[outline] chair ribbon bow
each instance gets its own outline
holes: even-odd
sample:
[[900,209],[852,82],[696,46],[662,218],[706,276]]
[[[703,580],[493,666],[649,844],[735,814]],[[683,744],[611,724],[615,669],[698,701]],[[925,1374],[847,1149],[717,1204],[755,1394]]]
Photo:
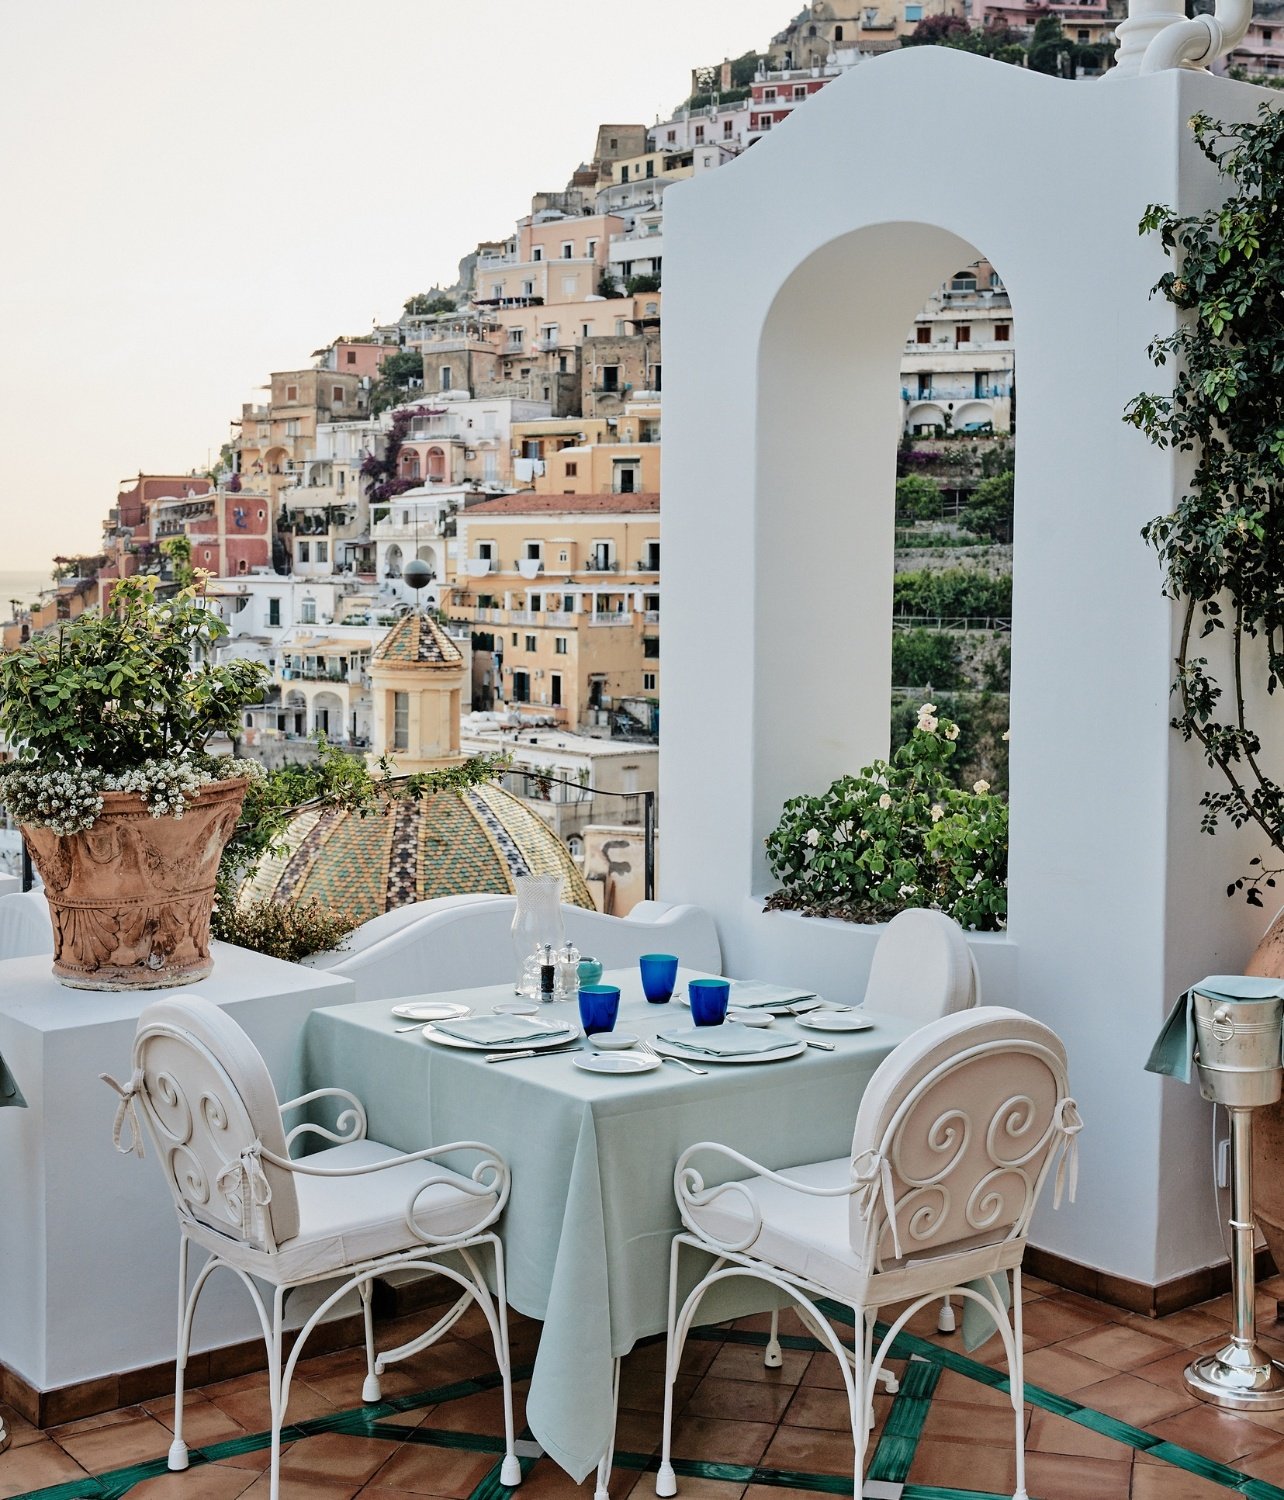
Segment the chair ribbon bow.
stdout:
[[241,1233],[249,1239],[253,1232],[253,1211],[255,1207],[264,1208],[271,1201],[272,1192],[261,1163],[261,1141],[255,1140],[240,1153],[239,1157],[227,1163],[216,1177],[216,1186],[226,1197],[233,1208],[239,1210]]
[[[100,1079],[108,1084],[119,1097],[113,1125],[112,1142],[115,1149],[122,1154],[133,1154],[140,1158],[144,1156],[143,1139],[135,1104],[136,1097],[144,1088],[144,1071],[137,1068],[126,1085],[122,1085],[107,1073],[99,1074]],[[128,1140],[122,1145],[126,1124],[129,1130]]]
[[899,1238],[893,1180],[890,1163],[885,1155],[867,1149],[852,1161],[853,1180],[861,1189],[858,1200],[862,1216],[869,1221],[880,1198],[891,1233],[895,1258],[900,1259],[903,1254]]
[[1079,1114],[1076,1101],[1068,1096],[1058,1102],[1054,1116],[1055,1125],[1060,1130],[1062,1139],[1055,1176],[1053,1204],[1054,1209],[1059,1208],[1064,1192],[1071,1203],[1075,1201],[1078,1177],[1078,1135],[1084,1125]]

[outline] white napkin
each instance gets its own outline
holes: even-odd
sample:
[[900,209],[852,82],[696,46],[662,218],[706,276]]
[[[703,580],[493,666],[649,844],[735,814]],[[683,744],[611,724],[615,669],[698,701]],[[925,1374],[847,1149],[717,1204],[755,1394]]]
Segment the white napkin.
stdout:
[[745,1027],[732,1022],[713,1027],[694,1027],[660,1032],[658,1038],[684,1051],[707,1056],[726,1057],[776,1051],[787,1045],[790,1039],[771,1033]]
[[522,1016],[500,1015],[468,1018],[433,1023],[435,1030],[455,1038],[492,1046],[515,1042],[529,1042],[556,1037],[570,1037],[573,1027],[563,1022],[546,1022]]

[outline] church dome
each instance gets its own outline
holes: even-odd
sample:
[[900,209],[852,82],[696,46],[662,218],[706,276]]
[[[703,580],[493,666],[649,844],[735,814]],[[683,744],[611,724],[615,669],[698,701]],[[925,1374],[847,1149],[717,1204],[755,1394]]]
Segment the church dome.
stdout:
[[305,900],[314,896],[358,925],[394,908],[438,897],[469,893],[513,894],[515,876],[527,874],[562,874],[564,902],[594,910],[593,898],[567,849],[546,824],[517,797],[490,783],[459,791],[447,790],[423,799],[389,803],[384,811],[365,814],[339,809],[303,809],[292,818],[276,853],[268,853],[241,891],[243,899]]

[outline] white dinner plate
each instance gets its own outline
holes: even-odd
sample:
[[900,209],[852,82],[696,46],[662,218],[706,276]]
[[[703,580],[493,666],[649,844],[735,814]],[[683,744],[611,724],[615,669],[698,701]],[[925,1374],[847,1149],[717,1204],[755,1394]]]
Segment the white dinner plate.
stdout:
[[857,1032],[873,1028],[875,1023],[870,1017],[855,1013],[825,1011],[818,1011],[797,1017],[800,1026],[813,1030],[831,1032]]
[[610,1032],[608,1033],[596,1033],[587,1039],[590,1046],[601,1049],[614,1050],[626,1049],[636,1046],[638,1039],[635,1035],[622,1032]]
[[471,1008],[462,1004],[446,1002],[428,1002],[416,1004],[403,1004],[392,1007],[391,1014],[396,1018],[415,1021],[434,1021],[459,1019],[471,1015]]
[[422,1034],[426,1040],[445,1046],[468,1050],[491,1052],[520,1051],[530,1050],[541,1051],[566,1045],[583,1034],[578,1026],[567,1026],[565,1031],[538,1039],[527,1039],[504,1042],[484,1042],[455,1037],[439,1031],[432,1024],[423,1027]]
[[499,1003],[492,1007],[494,1014],[506,1014],[534,1016],[538,1014],[539,1008],[538,1004],[526,999]]
[[727,1011],[727,1020],[753,1028],[765,1028],[772,1024],[773,1017],[771,1013],[758,1010],[739,1009],[732,1007]]
[[617,1075],[649,1072],[660,1067],[660,1058],[636,1052],[617,1052],[580,1052],[574,1055],[573,1062],[576,1067],[592,1072]]
[[701,1053],[671,1044],[657,1037],[653,1044],[656,1050],[663,1055],[680,1059],[698,1066],[709,1064],[747,1064],[772,1062],[802,1055],[807,1049],[805,1041],[799,1040],[782,1041],[782,1045],[774,1050],[733,1056],[719,1056]]

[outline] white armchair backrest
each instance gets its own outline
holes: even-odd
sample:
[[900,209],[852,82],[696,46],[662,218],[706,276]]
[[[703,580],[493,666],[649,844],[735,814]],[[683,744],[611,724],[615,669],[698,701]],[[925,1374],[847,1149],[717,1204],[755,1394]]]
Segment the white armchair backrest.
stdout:
[[189,1216],[210,1228],[269,1252],[299,1232],[298,1201],[291,1173],[260,1159],[260,1148],[285,1158],[288,1152],[277,1095],[263,1059],[245,1032],[219,1007],[199,998],[171,996],[148,1005],[139,1017],[133,1053],[135,1094],[180,1214]]
[[909,909],[894,916],[878,939],[863,1002],[870,1009],[925,1022],[971,1007],[979,1001],[979,984],[966,937],[958,923],[943,913],[926,909]]
[[1059,1038],[1044,1024],[1008,1008],[984,1007],[928,1023],[895,1049],[877,1070],[861,1101],[853,1141],[853,1173],[867,1185],[851,1202],[851,1244],[869,1266],[942,1254],[1024,1237],[1045,1176],[1060,1148],[1071,1149],[1078,1123],[1069,1094],[1065,1050]]

